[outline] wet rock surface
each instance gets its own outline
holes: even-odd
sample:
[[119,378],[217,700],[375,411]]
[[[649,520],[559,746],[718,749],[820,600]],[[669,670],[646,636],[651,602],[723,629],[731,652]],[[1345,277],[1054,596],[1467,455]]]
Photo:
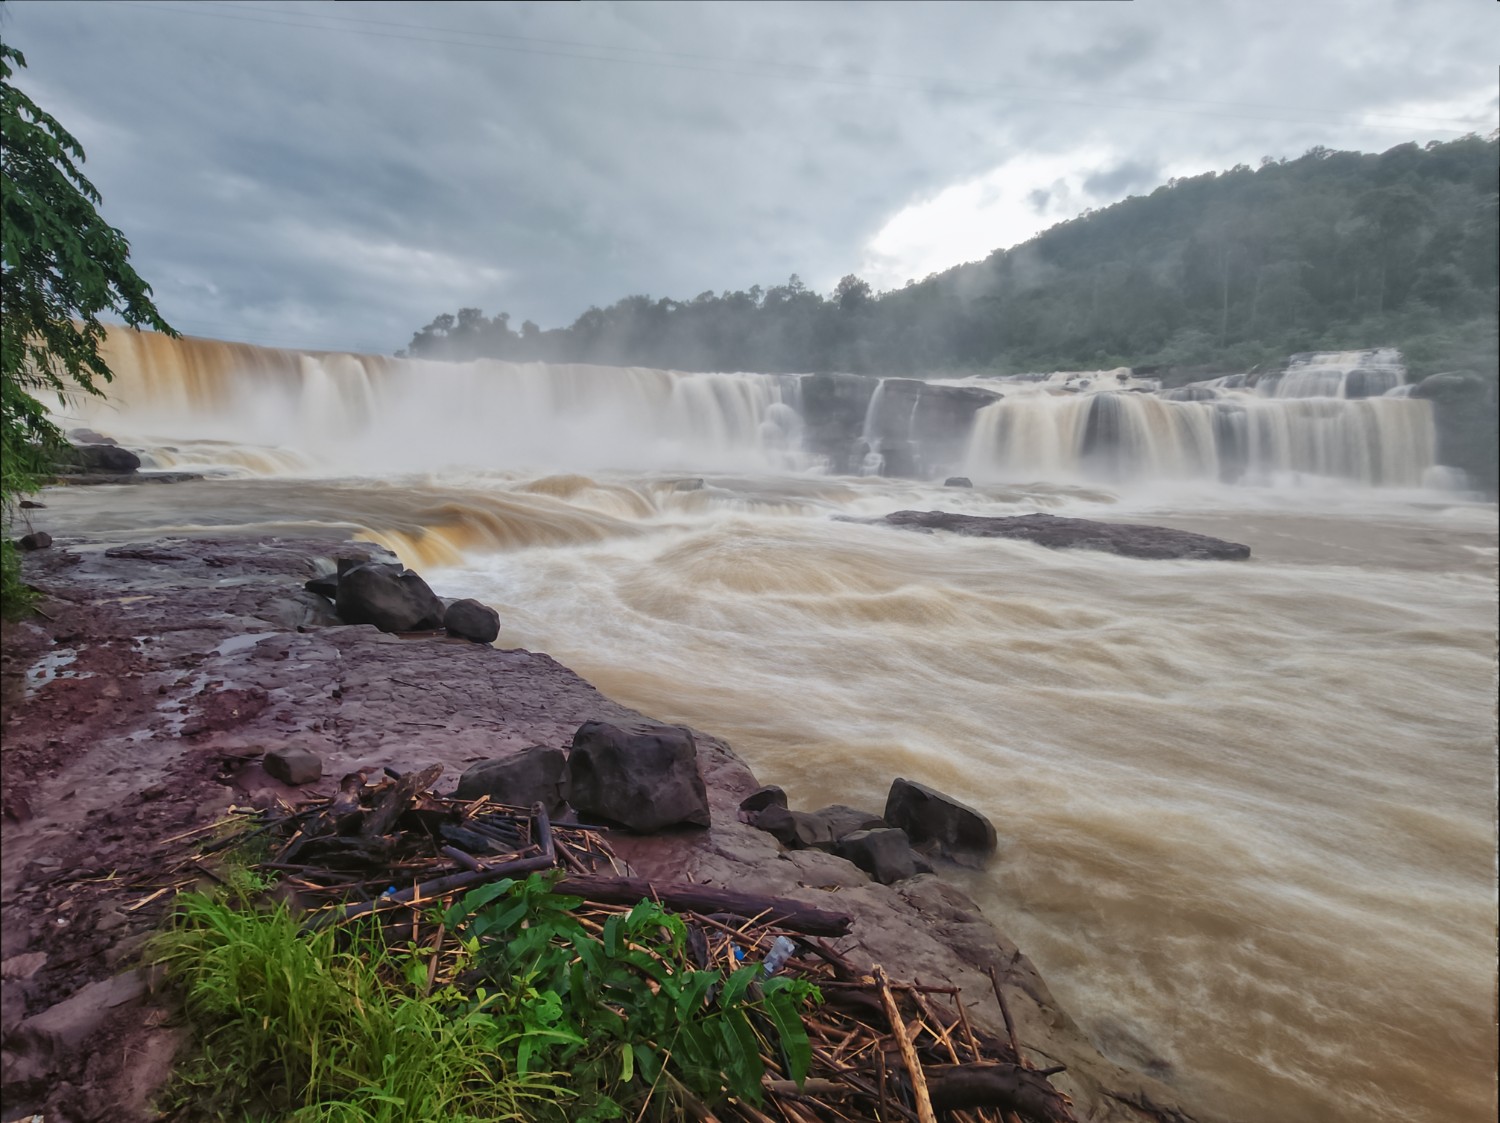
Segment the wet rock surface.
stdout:
[[443,616],[443,626],[449,635],[456,636],[486,644],[493,643],[499,635],[499,615],[495,610],[476,600],[462,599],[448,606]]
[[493,802],[525,807],[539,801],[554,815],[567,799],[567,754],[559,747],[539,745],[529,747],[507,757],[482,761],[463,771],[454,794],[461,799],[475,799],[487,795]]
[[575,732],[568,757],[568,800],[584,819],[601,819],[637,832],[652,832],[679,826],[710,826],[711,814],[705,785],[698,767],[698,753],[693,733],[685,728],[645,722],[586,722]]
[[372,624],[384,632],[409,632],[435,629],[442,626],[445,612],[442,602],[419,575],[396,566],[374,562],[350,567],[338,575],[335,604],[338,616],[345,624]]
[[[4,685],[3,845],[0,849],[0,993],[4,998],[5,1107],[61,1119],[140,1120],[180,1043],[157,996],[147,992],[105,1009],[76,1046],[55,1035],[43,1045],[25,1024],[85,990],[133,968],[144,938],[161,922],[180,874],[168,871],[231,805],[248,807],[335,793],[338,777],[359,769],[411,771],[441,765],[450,781],[474,763],[511,758],[536,745],[562,752],[585,722],[629,726],[650,720],[608,699],[545,654],[494,648],[440,635],[404,637],[361,625],[287,624],[288,605],[321,598],[300,587],[352,544],[320,539],[224,537],[106,544],[67,540],[25,557],[25,578],[44,591],[43,617],[4,626],[0,682]],[[691,735],[711,826],[651,834],[612,832],[611,843],[639,876],[787,896],[854,915],[854,930],[835,945],[842,954],[928,984],[961,986],[972,1019],[995,1032],[1001,1023],[985,969],[998,970],[1023,1047],[1036,1065],[1068,1064],[1053,1083],[1073,1097],[1080,1119],[1138,1122],[1143,1116],[1120,1097],[1179,1107],[1170,1087],[1104,1059],[1053,1000],[1033,966],[955,886],[927,873],[882,886],[850,861],[819,849],[789,850],[739,817],[740,803],[763,785],[724,742],[697,731]],[[296,744],[323,758],[322,777],[302,788],[289,787],[261,764],[266,750]],[[81,1005],[98,1009],[94,998],[128,982],[90,991]]]
[[1244,560],[1251,554],[1248,546],[1200,534],[1163,527],[1108,523],[1039,513],[1020,516],[985,517],[938,511],[898,511],[876,520],[843,519],[931,532],[939,530],[975,537],[1002,537],[1028,540],[1050,548],[1094,549],[1134,558],[1173,559]]
[[902,829],[912,844],[950,859],[971,862],[982,862],[995,852],[998,841],[994,827],[982,813],[944,793],[922,784],[897,777],[890,788],[883,818],[890,826]]

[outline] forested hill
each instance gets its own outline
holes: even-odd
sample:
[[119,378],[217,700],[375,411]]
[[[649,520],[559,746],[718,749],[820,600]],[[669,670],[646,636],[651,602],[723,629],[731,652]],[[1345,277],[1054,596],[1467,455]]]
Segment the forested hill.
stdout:
[[1377,155],[1314,149],[1301,157],[1183,179],[1051,228],[1026,243],[879,295],[851,274],[826,298],[793,279],[784,285],[677,300],[632,295],[604,309],[590,308],[568,328],[543,331],[529,321],[514,331],[505,312],[488,319],[477,308],[440,316],[412,337],[411,356],[593,362],[693,370],[844,371],[914,375],[1154,365],[1243,369],[1306,350],[1395,345],[1405,352],[1415,375],[1464,368],[1495,378],[1500,143],[1495,134],[1421,146],[1411,142]]

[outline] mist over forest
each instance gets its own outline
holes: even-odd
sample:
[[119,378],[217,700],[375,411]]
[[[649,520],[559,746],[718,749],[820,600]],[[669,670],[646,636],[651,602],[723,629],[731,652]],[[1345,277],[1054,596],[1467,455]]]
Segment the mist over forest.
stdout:
[[406,355],[458,361],[478,358],[645,366],[693,371],[844,372],[914,376],[1128,366],[1161,367],[1174,382],[1205,370],[1249,369],[1299,351],[1380,346],[1400,347],[1414,376],[1468,369],[1494,379],[1497,371],[1497,260],[1500,133],[1426,144],[1406,143],[1377,154],[1315,148],[1298,157],[1180,179],[1053,227],[1025,243],[881,293],[851,273],[826,297],[792,276],[786,283],[681,299],[632,294],[605,308],[591,307],[568,327],[545,330],[528,320],[515,328],[504,311],[487,318],[477,307],[444,313],[414,334]]

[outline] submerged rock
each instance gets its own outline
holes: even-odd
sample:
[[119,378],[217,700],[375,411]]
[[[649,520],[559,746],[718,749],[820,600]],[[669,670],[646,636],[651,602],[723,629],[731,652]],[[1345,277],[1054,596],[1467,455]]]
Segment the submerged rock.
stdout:
[[843,519],[926,531],[943,530],[970,536],[1026,539],[1051,548],[1076,548],[1100,550],[1124,556],[1153,559],[1193,559],[1242,560],[1251,556],[1248,546],[1192,532],[1163,527],[1107,523],[1040,513],[1021,516],[976,516],[938,511],[921,512],[908,510],[895,512],[880,519]]

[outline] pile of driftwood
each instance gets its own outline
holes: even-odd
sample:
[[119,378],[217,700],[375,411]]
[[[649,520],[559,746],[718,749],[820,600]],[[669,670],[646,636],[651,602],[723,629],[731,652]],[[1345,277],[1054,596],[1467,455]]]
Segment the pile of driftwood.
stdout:
[[268,843],[258,869],[275,872],[317,926],[373,916],[387,924],[393,939],[431,944],[429,988],[444,970],[444,932],[431,918],[460,894],[486,882],[555,868],[563,872],[553,891],[583,899],[577,914],[590,928],[650,898],[679,914],[689,930],[689,946],[700,968],[732,969],[744,962],[765,961],[779,942],[794,949],[777,970],[816,983],[825,1002],[803,1018],[813,1048],[809,1077],[799,1086],[788,1077],[784,1059],[767,1050],[763,1104],[690,1105],[697,1119],[788,1123],[949,1120],[976,1123],[1074,1123],[1069,1101],[1047,1079],[1062,1069],[1032,1068],[1022,1055],[1000,985],[992,972],[994,995],[1008,1033],[1004,1039],[973,1025],[957,990],[889,980],[881,967],[861,968],[825,942],[850,932],[851,917],[791,900],[690,883],[663,883],[628,876],[597,830],[553,823],[539,803],[528,809],[441,797],[429,791],[438,769],[404,775],[391,771],[372,784],[359,772],[343,778],[338,795],[267,813],[266,821],[202,848],[200,855],[258,838]]

